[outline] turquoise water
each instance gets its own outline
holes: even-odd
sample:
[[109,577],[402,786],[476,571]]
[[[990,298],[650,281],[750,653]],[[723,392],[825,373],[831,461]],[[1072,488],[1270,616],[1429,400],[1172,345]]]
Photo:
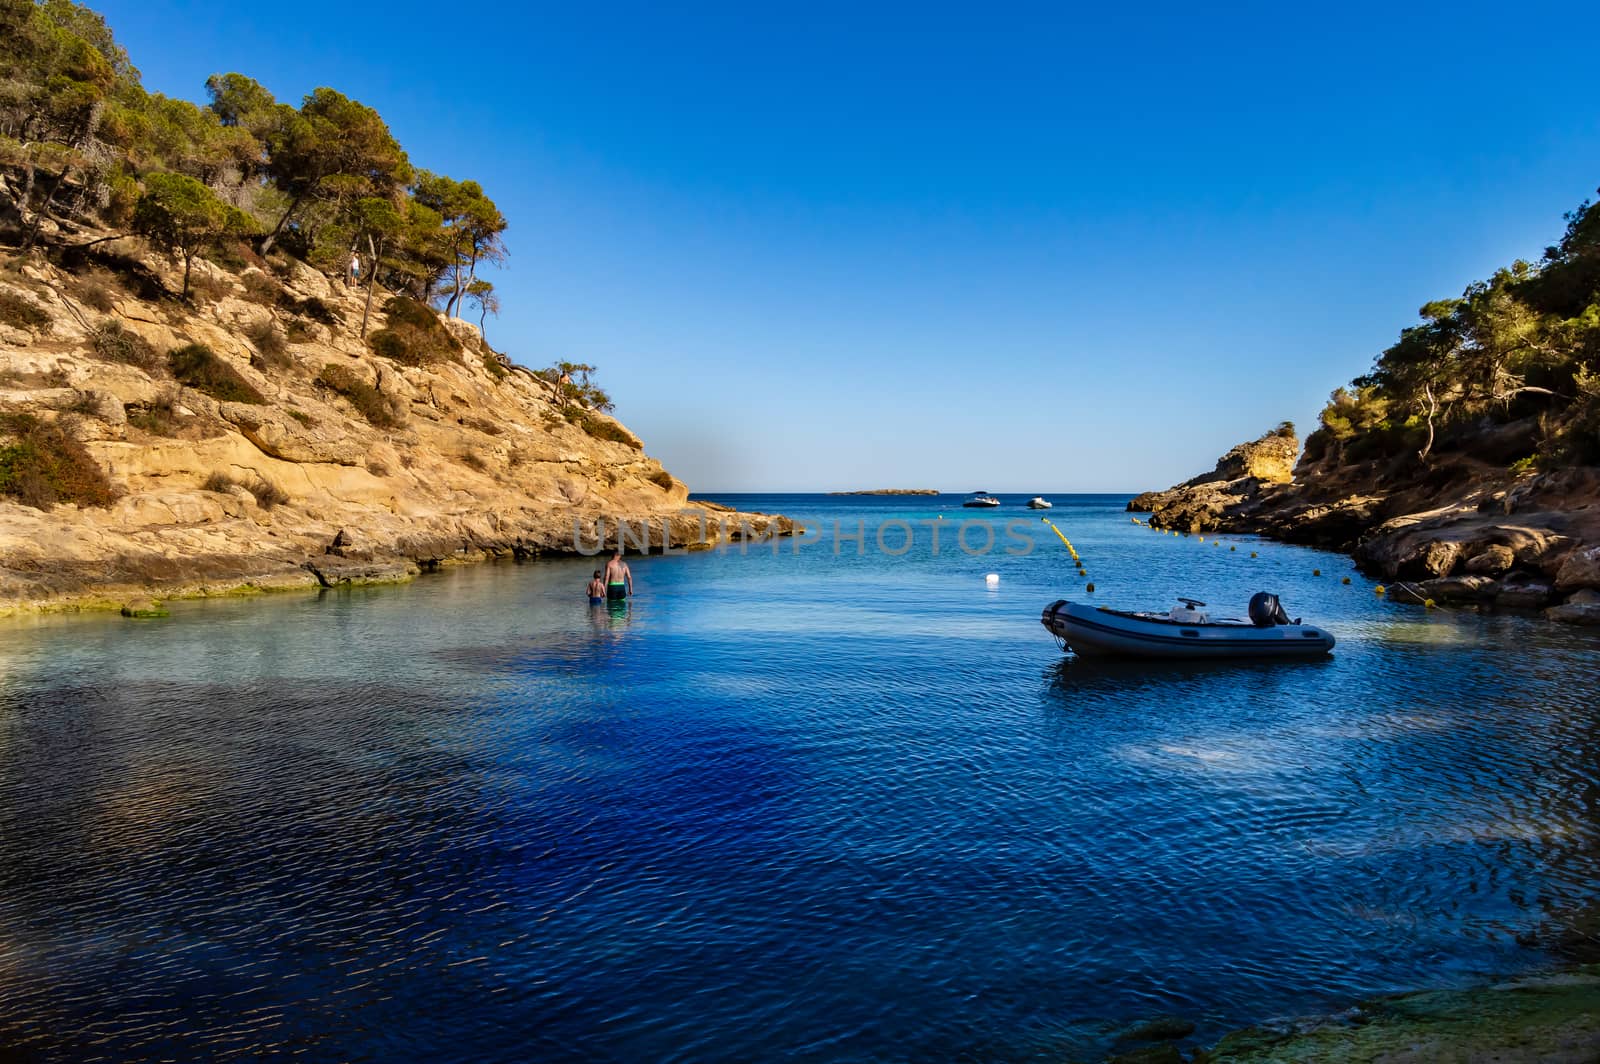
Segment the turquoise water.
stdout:
[[[1273,1015],[1336,1009],[1368,991],[1453,985],[1594,950],[1600,892],[1600,716],[1596,636],[1521,617],[1420,611],[1386,603],[1343,557],[1265,542],[1168,537],[1131,524],[1117,497],[1060,497],[1051,515],[1086,560],[1091,596],[1056,538],[1011,496],[1002,511],[961,511],[958,500],[788,497],[722,497],[804,518],[819,532],[793,544],[636,560],[637,597],[625,610],[587,605],[588,559],[463,567],[400,588],[176,604],[168,621],[57,617],[0,622],[0,1043],[25,1059],[211,1058],[299,1051],[311,1059],[568,1060],[1013,1060],[1095,1053],[1120,1023],[1171,1011],[1199,1021],[1201,1036]],[[1230,613],[1263,588],[1340,639],[1327,662],[1190,666],[1071,663],[1038,623],[1039,608],[1058,597],[1151,608],[1191,593]],[[969,555],[950,544],[951,522],[1022,520],[1037,547],[1028,555]],[[907,553],[882,555],[872,530],[897,517],[913,524]],[[832,522],[869,533],[833,552]]]

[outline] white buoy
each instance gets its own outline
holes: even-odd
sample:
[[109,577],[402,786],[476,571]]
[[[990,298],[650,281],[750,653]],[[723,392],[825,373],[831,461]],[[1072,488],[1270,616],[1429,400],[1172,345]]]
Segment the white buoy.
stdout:
[[998,573],[990,573],[985,576],[985,581],[988,586],[996,586],[999,582],[1000,578]]

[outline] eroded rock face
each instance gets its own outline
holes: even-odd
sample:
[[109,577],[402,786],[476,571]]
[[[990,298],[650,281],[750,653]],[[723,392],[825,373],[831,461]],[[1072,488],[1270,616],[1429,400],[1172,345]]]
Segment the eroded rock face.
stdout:
[[1275,431],[1250,442],[1236,446],[1218,460],[1213,470],[1166,490],[1141,494],[1128,504],[1129,512],[1149,512],[1152,526],[1198,532],[1229,527],[1262,496],[1265,486],[1290,482],[1299,443],[1292,433]]
[[[0,612],[95,602],[112,606],[153,591],[164,597],[407,579],[419,569],[486,558],[574,552],[580,534],[627,519],[656,550],[668,536],[676,547],[690,546],[700,527],[684,510],[689,491],[604,417],[589,419],[601,439],[564,414],[548,384],[518,366],[508,370],[467,322],[446,323],[466,348],[458,360],[411,368],[376,357],[355,333],[363,295],[296,263],[285,282],[294,299],[322,299],[345,325],[314,324],[245,300],[240,279],[218,272],[229,294],[196,310],[122,297],[109,315],[61,313],[46,328],[19,331],[0,347],[0,413],[25,412],[66,425],[110,478],[118,499],[107,509],[58,505],[45,512],[0,496]],[[171,379],[165,353],[186,343],[202,343],[267,399],[263,404],[222,401]],[[100,356],[90,330],[108,318],[147,344],[157,357],[148,369]],[[272,315],[309,337],[270,362],[260,358],[244,332]],[[711,540],[736,536],[741,516],[756,533],[791,534],[786,519],[713,511],[706,527]],[[321,380],[330,364],[375,391],[378,424],[351,398]],[[48,263],[25,266],[28,288],[70,293],[78,280]],[[146,253],[143,264],[177,284],[172,263]],[[371,329],[383,326],[378,293]]]

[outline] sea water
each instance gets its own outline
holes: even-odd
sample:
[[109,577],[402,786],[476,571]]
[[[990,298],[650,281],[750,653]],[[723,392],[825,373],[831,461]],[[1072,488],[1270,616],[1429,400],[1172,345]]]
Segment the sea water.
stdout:
[[[1049,513],[1087,569],[1017,496],[995,511],[962,510],[958,498],[721,497],[722,502],[794,514],[811,528],[802,539],[633,561],[637,595],[626,607],[590,607],[583,595],[595,558],[461,567],[394,588],[173,604],[170,620],[51,616],[0,622],[0,1045],[27,1059],[209,1058],[278,1053],[334,1060],[1000,1060],[1096,1053],[1120,1025],[1158,1013],[1189,1016],[1204,1036],[1273,1016],[1331,1011],[1368,992],[1448,986],[1551,965],[1594,948],[1600,905],[1600,639],[1527,616],[1425,610],[1389,602],[1341,556],[1241,537],[1168,536],[1131,523],[1121,497],[1063,496]],[[1259,589],[1338,636],[1331,659],[1295,664],[1098,664],[1067,659],[1037,619],[1054,599],[1164,609],[1186,594],[1234,616]]]

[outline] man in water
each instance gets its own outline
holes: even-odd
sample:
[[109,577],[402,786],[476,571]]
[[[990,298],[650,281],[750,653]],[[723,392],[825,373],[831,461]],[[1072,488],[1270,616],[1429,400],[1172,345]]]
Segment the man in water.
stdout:
[[592,579],[587,588],[587,596],[591,604],[600,604],[605,600],[606,592],[606,587],[601,570],[594,570]]
[[605,569],[606,596],[609,601],[624,600],[633,593],[631,570],[623,558],[623,552],[620,545],[614,552]]

